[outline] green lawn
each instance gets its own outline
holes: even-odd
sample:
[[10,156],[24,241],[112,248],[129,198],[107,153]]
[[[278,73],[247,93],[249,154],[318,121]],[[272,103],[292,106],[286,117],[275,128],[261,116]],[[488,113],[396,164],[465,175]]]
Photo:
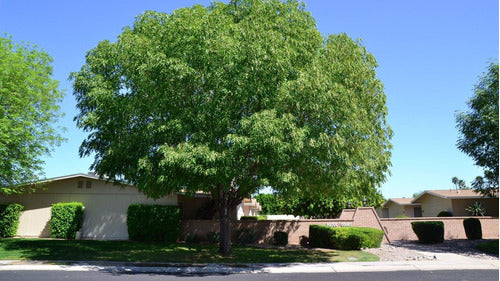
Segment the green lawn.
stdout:
[[159,244],[122,241],[59,240],[41,239],[0,239],[0,259],[25,260],[71,260],[94,261],[159,262],[190,263],[248,263],[317,262],[369,261],[379,261],[378,257],[372,254],[360,251],[337,251],[266,249],[253,247],[233,246],[232,257],[223,257],[217,253],[218,245]]
[[494,254],[499,255],[499,240],[497,240],[493,241],[487,242],[477,245],[476,248],[485,253]]

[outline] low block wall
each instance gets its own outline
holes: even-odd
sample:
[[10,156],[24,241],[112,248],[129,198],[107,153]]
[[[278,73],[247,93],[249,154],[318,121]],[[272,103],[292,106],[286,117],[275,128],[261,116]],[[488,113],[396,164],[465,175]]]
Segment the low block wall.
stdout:
[[[233,230],[248,228],[253,229],[256,234],[256,239],[258,243],[272,243],[273,236],[275,231],[283,231],[288,233],[289,244],[300,244],[300,236],[309,236],[309,225],[327,225],[335,227],[356,226],[360,226],[371,227],[383,230],[383,226],[380,221],[374,209],[370,207],[361,208],[345,210],[341,215],[339,219],[319,219],[297,220],[272,220],[255,221],[241,220],[232,222],[232,226]],[[215,220],[187,220],[183,222],[181,229],[181,239],[185,238],[186,234],[197,235],[203,239],[210,232],[219,232],[219,221]],[[384,239],[385,244],[389,241],[386,235]]]
[[[331,220],[282,220],[242,221],[232,221],[231,225],[234,230],[246,228],[252,229],[255,231],[257,243],[272,243],[273,236],[275,231],[283,231],[288,233],[289,244],[299,244],[301,235],[309,236],[309,225],[316,224],[345,226],[352,225],[352,220],[339,220],[333,219]],[[219,232],[219,220],[189,220],[183,222],[181,230],[181,239],[185,237],[188,234],[197,235],[203,239],[210,232]]]
[[[463,225],[463,220],[469,217],[422,217],[420,218],[385,218],[380,220],[390,241],[403,240],[418,240],[417,236],[414,233],[411,226],[411,222],[418,221],[442,221],[444,224],[445,240],[454,239],[467,239]],[[494,217],[475,217],[480,220],[484,239],[499,239],[499,219]]]
[[[232,226],[233,230],[248,228],[255,230],[257,243],[271,243],[275,231],[283,231],[288,233],[289,239],[289,244],[300,244],[300,236],[309,236],[309,226],[314,224],[327,225],[335,227],[354,226],[370,227],[384,230],[385,234],[383,242],[388,243],[399,240],[418,240],[411,227],[411,222],[416,221],[443,221],[445,229],[445,239],[467,239],[463,225],[463,220],[468,217],[433,217],[411,218],[396,218],[380,219],[373,208],[369,207],[344,210],[338,219],[287,220],[241,221],[233,221]],[[209,232],[219,232],[219,222],[216,220],[186,220],[182,222],[181,233],[181,239],[185,238],[187,234],[197,235],[202,239],[206,237]],[[481,222],[483,237],[485,239],[498,239],[499,235],[499,219],[496,217],[477,217]]]

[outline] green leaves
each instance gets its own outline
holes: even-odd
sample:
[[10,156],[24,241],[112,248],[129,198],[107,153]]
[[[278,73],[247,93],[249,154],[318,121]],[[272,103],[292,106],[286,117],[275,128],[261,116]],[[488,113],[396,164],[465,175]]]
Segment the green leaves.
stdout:
[[63,95],[57,88],[59,83],[51,79],[52,71],[51,64],[52,60],[48,54],[26,44],[14,44],[10,38],[0,37],[0,181],[0,193],[11,193],[22,192],[23,190],[14,186],[36,181],[40,175],[43,162],[40,158],[50,152],[51,148],[59,144],[62,140],[54,124],[61,115],[58,104],[61,100]]
[[470,109],[468,112],[461,112],[456,115],[457,128],[459,129],[460,136],[457,142],[457,146],[460,150],[473,158],[476,164],[484,169],[484,177],[478,177],[472,184],[473,188],[480,191],[484,194],[493,195],[498,192],[499,166],[498,158],[499,152],[499,108],[498,63],[491,63],[488,67],[488,72],[481,77],[480,81],[475,87],[475,94],[467,103]]
[[171,15],[149,11],[137,17],[133,27],[125,29],[116,42],[102,42],[88,53],[85,64],[80,71],[72,74],[73,86],[80,114],[75,118],[79,127],[90,133],[81,147],[81,155],[95,155],[94,169],[113,178],[124,177],[150,196],[156,197],[182,189],[192,192],[202,190],[228,199],[232,205],[268,184],[281,194],[299,193],[315,199],[321,195],[349,197],[353,200],[378,194],[377,188],[385,179],[390,165],[391,131],[385,120],[387,112],[382,84],[375,76],[376,60],[361,44],[344,34],[322,37],[310,13],[298,1],[233,1],[228,4],[216,3],[207,8],[199,5],[174,11]]

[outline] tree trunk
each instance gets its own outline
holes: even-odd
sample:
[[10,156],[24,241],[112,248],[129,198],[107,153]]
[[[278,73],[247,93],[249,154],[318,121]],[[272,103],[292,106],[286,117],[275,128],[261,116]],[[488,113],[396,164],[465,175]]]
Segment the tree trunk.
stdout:
[[228,205],[224,206],[219,207],[220,228],[220,236],[219,253],[225,256],[226,256],[230,255],[231,251],[231,230],[230,209]]
[[231,209],[229,197],[229,193],[226,191],[222,191],[222,188],[218,188],[218,199],[220,226],[220,234],[219,253],[225,256],[230,255],[231,251],[231,224],[230,213]]

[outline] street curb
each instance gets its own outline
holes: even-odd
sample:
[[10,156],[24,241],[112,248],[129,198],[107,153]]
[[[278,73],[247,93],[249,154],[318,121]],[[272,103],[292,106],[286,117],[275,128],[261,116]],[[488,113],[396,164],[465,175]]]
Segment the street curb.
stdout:
[[204,275],[205,274],[220,275],[244,273],[327,273],[354,272],[373,272],[406,271],[449,270],[499,270],[498,260],[484,260],[480,262],[472,262],[462,263],[438,261],[418,261],[396,262],[353,262],[331,263],[318,263],[264,264],[234,264],[230,265],[220,264],[189,265],[169,264],[156,265],[146,264],[114,263],[113,265],[107,264],[94,264],[95,262],[67,262],[67,265],[51,264],[41,261],[36,262],[0,261],[0,271],[8,270],[13,271],[36,270],[83,271],[97,271],[121,274],[149,273],[156,274]]

